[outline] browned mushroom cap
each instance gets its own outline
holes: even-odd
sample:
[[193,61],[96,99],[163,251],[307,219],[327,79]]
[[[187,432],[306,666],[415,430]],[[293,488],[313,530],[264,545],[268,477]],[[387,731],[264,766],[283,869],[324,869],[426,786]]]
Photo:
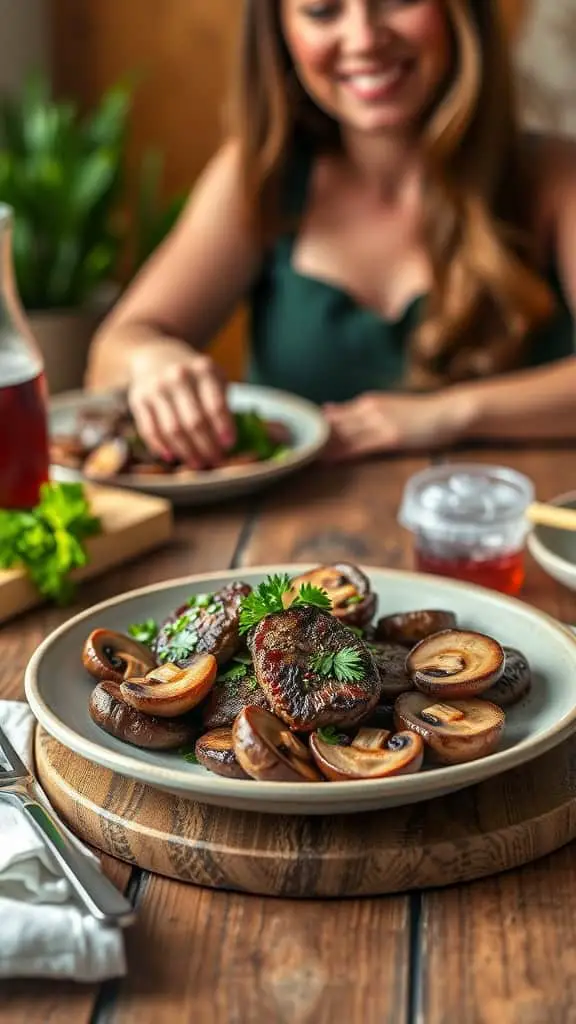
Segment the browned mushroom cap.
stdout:
[[123,682],[120,687],[121,695],[124,701],[141,712],[162,717],[175,717],[186,713],[199,704],[207,695],[212,687],[219,667],[216,660],[211,654],[196,655],[192,662],[184,669],[178,670],[176,675],[171,671],[171,677],[164,681],[158,678],[161,673],[158,669],[153,670],[150,677],[141,679],[131,678]]
[[195,753],[199,763],[209,770],[219,775],[230,778],[245,779],[249,777],[238,762],[234,749],[231,728],[218,728],[202,735],[197,741],[195,747]]
[[409,729],[419,733],[436,761],[445,764],[463,763],[481,758],[493,752],[497,745],[505,724],[505,716],[501,708],[487,701],[479,699],[461,700],[451,700],[449,704],[435,703],[422,693],[414,692],[398,696],[395,705],[395,720],[397,728]]
[[310,584],[325,590],[332,602],[332,614],[346,624],[362,627],[372,620],[376,609],[377,597],[371,590],[369,579],[358,567],[348,563],[338,563],[331,566],[321,566],[292,580],[292,586],[286,598],[287,605],[295,597],[302,584]]
[[122,700],[119,685],[112,681],[99,682],[92,692],[89,704],[89,713],[94,722],[105,731],[118,739],[145,749],[162,750],[175,749],[193,742],[199,730],[184,718],[169,719],[146,715],[131,707]]
[[383,640],[410,647],[431,635],[438,632],[456,627],[457,621],[454,613],[442,610],[423,610],[405,612],[384,617],[379,620],[376,626],[375,634],[376,640]]
[[96,479],[108,479],[120,474],[127,465],[130,457],[130,449],[127,441],[121,437],[116,437],[105,441],[90,453],[83,463],[83,472],[88,477]]
[[504,645],[505,661],[503,674],[497,682],[482,694],[482,698],[492,702],[503,708],[511,706],[519,701],[530,692],[532,684],[532,673],[526,657],[519,650]]
[[317,782],[322,780],[313,764],[309,749],[287,728],[286,724],[270,712],[258,707],[248,706],[238,714],[233,727],[233,744],[237,759],[244,771],[253,779],[281,782]]
[[463,698],[484,692],[499,679],[503,671],[505,658],[503,648],[495,639],[477,632],[451,629],[436,634],[423,640],[412,649],[407,658],[407,670],[416,687],[423,692],[442,699]]
[[112,680],[118,683],[129,677],[143,677],[156,666],[156,659],[148,647],[132,638],[121,633],[101,628],[92,631],[85,642],[82,652],[82,663],[91,676],[99,680]]
[[320,732],[313,732],[310,737],[310,748],[316,763],[325,777],[332,781],[348,781],[358,779],[372,779],[389,777],[417,772],[422,765],[424,753],[424,743],[416,732],[404,731],[391,735],[387,730],[363,728],[349,745],[325,742]]
[[394,643],[369,643],[368,646],[377,667],[381,683],[381,698],[395,699],[399,694],[413,689],[414,685],[408,673],[406,665],[406,649],[402,645]]

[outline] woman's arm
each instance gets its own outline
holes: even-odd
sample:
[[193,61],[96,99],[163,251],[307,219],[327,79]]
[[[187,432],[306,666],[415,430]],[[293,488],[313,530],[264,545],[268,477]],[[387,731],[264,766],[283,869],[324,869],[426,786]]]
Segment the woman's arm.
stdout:
[[193,467],[216,464],[224,448],[234,441],[233,426],[226,404],[224,383],[221,372],[203,350],[248,291],[256,275],[261,255],[246,228],[240,182],[238,149],[235,143],[229,143],[218,153],[201,176],[176,227],[149,260],[95,336],[88,361],[87,386],[97,388],[126,386],[138,429],[151,448],[166,459],[176,455]]
[[91,385],[102,386],[127,381],[137,351],[164,339],[176,339],[196,349],[204,348],[224,323],[247,291],[256,274],[260,256],[245,227],[240,182],[238,149],[234,142],[223,147],[203,172],[177,225],[144,266],[96,335],[91,352],[88,380]]

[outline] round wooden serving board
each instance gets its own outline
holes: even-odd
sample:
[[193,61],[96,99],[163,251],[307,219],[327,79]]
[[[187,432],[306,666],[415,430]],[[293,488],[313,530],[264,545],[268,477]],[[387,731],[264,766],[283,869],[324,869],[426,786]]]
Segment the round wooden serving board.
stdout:
[[107,854],[159,874],[208,887],[284,897],[336,897],[382,894],[468,881],[519,866],[553,851],[576,837],[576,736],[532,764],[441,799],[386,811],[327,817],[297,817],[239,812],[198,804],[125,779],[72,753],[39,729],[36,740],[36,774],[56,810],[80,838]]

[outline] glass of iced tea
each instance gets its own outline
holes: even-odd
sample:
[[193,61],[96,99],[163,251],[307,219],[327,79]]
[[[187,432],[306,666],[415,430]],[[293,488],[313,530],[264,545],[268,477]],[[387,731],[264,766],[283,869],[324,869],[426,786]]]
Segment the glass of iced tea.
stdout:
[[527,529],[525,510],[534,497],[534,486],[526,476],[506,467],[464,463],[436,465],[413,476],[406,486],[399,515],[400,522],[415,534],[415,562],[418,570],[463,580],[512,595],[519,594],[525,579],[524,556]]
[[39,500],[40,486],[49,478],[49,455],[47,417],[47,397],[43,361],[24,314],[15,284],[12,255],[12,232],[13,214],[11,208],[0,203],[0,509],[32,508]]

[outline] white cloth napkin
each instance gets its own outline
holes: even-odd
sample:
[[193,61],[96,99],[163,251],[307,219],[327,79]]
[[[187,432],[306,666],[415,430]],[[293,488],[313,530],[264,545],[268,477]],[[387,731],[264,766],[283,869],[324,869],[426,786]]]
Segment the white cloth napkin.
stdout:
[[[2,799],[0,789],[0,978],[31,977],[69,978],[78,981],[99,981],[126,974],[123,932],[117,928],[103,926],[84,910],[40,837],[21,811]],[[28,766],[32,763],[34,718],[26,703],[0,700],[0,724],[17,752]],[[80,846],[87,856],[93,857],[92,853]],[[71,837],[78,847],[79,841]]]

